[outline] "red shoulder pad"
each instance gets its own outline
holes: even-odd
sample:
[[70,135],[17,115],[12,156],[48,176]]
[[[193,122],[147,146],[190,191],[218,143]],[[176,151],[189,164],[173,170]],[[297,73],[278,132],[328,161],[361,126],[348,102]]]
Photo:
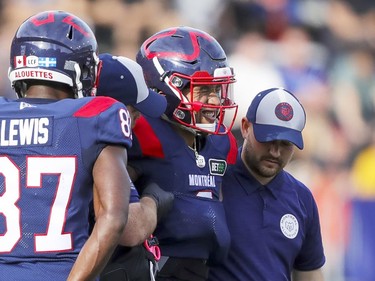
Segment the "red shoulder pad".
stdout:
[[237,152],[238,148],[236,139],[232,133],[233,132],[228,132],[228,137],[230,145],[230,148],[228,153],[227,158],[226,160],[228,164],[235,164],[237,155]]
[[96,97],[87,103],[74,113],[74,117],[87,117],[87,118],[96,116],[106,110],[110,107],[115,103],[118,102],[114,99],[109,97],[100,96],[102,97]]
[[151,126],[142,115],[136,122],[134,127],[133,132],[137,139],[139,143],[141,151],[143,156],[158,158],[165,158],[163,150],[162,145],[159,139]]

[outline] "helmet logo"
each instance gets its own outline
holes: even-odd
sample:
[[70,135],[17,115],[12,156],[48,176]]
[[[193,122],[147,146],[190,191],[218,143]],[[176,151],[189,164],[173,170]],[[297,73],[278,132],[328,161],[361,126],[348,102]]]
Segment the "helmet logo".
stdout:
[[39,26],[49,23],[55,22],[54,21],[54,13],[51,12],[50,14],[49,12],[47,18],[42,19],[38,19],[37,16],[37,15],[31,18],[30,21],[35,24],[33,25]]
[[182,53],[166,51],[167,52],[157,51],[159,52],[154,52],[149,49],[153,42],[159,39],[164,38],[182,37],[179,33],[179,28],[175,29],[171,29],[166,32],[160,33],[156,35],[151,37],[144,42],[143,45],[145,49],[145,53],[148,58],[151,59],[156,56],[160,58],[173,57],[177,57],[183,60],[190,61],[196,60],[199,56],[200,52],[200,46],[198,42],[198,37],[202,37],[211,42],[212,39],[213,38],[203,32],[195,31],[188,31],[189,36],[182,36],[183,38],[187,37],[188,44],[186,44],[186,48],[191,48],[192,51],[189,53]]
[[[86,31],[83,27],[78,24],[74,22],[74,17],[70,15],[68,15],[64,18],[63,18],[61,22],[65,23],[71,26],[85,36],[91,37],[91,33]],[[51,13],[47,13],[47,17],[45,18],[41,18],[41,19],[37,17],[38,15],[35,16],[30,19],[31,22],[36,26],[41,26],[46,24],[55,22],[55,17],[53,12],[49,12]]]
[[72,21],[75,19],[71,16],[69,16],[65,18],[61,21],[70,25],[75,29],[81,33],[85,36],[86,36],[90,37],[91,33],[90,32],[86,32],[84,29],[84,27],[80,26]]

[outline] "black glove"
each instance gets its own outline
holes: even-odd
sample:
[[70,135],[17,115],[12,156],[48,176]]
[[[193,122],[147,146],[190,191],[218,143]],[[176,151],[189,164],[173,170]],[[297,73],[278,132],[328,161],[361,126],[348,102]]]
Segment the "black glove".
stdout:
[[160,188],[157,183],[151,182],[146,185],[142,192],[141,197],[149,197],[153,199],[156,203],[157,209],[157,220],[160,221],[160,219],[170,211],[173,205],[174,197],[174,195],[170,192],[165,191]]

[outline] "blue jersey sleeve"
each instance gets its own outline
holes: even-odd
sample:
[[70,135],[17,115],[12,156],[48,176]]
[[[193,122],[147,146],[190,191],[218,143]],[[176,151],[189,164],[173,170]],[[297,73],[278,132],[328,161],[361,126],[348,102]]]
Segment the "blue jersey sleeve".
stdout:
[[[131,129],[131,118],[129,113],[125,106],[121,103],[115,102],[106,110],[101,113],[98,122],[99,129],[98,136],[98,140],[105,143],[125,145],[128,149],[131,145],[132,136]],[[112,101],[108,101],[109,103]]]
[[[96,125],[99,130],[95,130],[97,143],[118,145],[122,145],[128,148],[131,147],[132,140],[131,121],[130,115],[126,107],[121,103],[109,97],[96,97],[79,109],[73,116],[85,119],[96,116]],[[92,134],[92,129],[83,121],[80,130],[81,128],[82,133],[88,135]]]
[[129,148],[131,145],[132,134],[131,131],[131,120],[129,112],[121,103],[116,103],[111,106],[111,108],[102,113],[98,121],[100,129],[98,139],[103,142],[107,143],[116,144],[120,144],[124,145]]

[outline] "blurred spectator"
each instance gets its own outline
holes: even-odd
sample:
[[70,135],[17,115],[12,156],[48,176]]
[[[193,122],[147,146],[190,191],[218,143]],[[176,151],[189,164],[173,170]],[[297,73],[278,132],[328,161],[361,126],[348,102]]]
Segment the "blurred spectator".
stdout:
[[330,83],[332,88],[333,106],[333,111],[346,140],[348,141],[352,148],[352,152],[348,160],[350,164],[351,158],[362,148],[366,146],[370,143],[374,129],[375,121],[375,66],[371,50],[367,47],[363,46],[353,48],[345,54],[338,57],[335,61],[331,70],[331,78]]
[[[305,106],[305,108],[308,118],[304,133],[306,140],[306,148],[303,153],[305,159],[310,158],[322,164],[328,161],[331,161],[339,156],[338,152],[331,149],[332,140],[333,130],[331,120],[329,115],[331,104],[330,90],[327,78],[328,74],[327,63],[327,51],[324,46],[317,42],[313,41],[308,32],[303,26],[288,26],[280,36],[279,40],[275,42],[274,47],[271,53],[285,84],[285,88],[293,92]],[[324,146],[320,145],[323,141],[326,145]],[[302,155],[298,152],[297,156]],[[315,137],[320,134],[319,138]]]
[[219,18],[220,14],[225,13],[225,3],[229,1],[225,0],[188,0],[190,1],[182,0],[172,0],[171,3],[178,16],[180,20],[183,25],[189,26],[201,29],[211,34],[212,32],[216,30],[218,25],[220,25]]
[[[230,64],[234,69],[237,81],[234,85],[234,99],[239,107],[237,116],[246,116],[247,108],[256,94],[265,89],[275,87],[283,87],[284,83],[282,78],[275,65],[269,56],[270,48],[270,42],[265,39],[263,35],[257,32],[247,32],[240,37],[235,45],[232,53],[228,58]],[[240,131],[241,121],[238,117],[233,128],[233,132],[239,142],[241,142],[242,137]]]
[[295,93],[299,99],[303,99],[304,104],[309,101],[316,100],[320,99],[328,94],[327,87],[327,71],[326,67],[327,57],[327,51],[324,46],[312,40],[307,30],[302,26],[289,26],[284,31],[275,45],[274,53],[274,57],[278,64],[281,73],[286,84],[286,88]]
[[[117,41],[115,51],[117,53],[134,59],[139,47],[145,39],[159,30],[173,26],[182,24],[170,2],[173,0],[161,0],[157,1],[151,0],[138,0],[131,4],[125,6],[124,14],[118,20],[115,28]],[[107,0],[103,0],[106,6]]]
[[375,209],[375,175],[374,171],[375,163],[375,143],[373,137],[372,142],[358,153],[354,159],[351,175],[352,182],[354,187],[352,199],[350,202],[350,218],[347,230],[347,241],[345,257],[345,276],[347,281],[370,281],[375,280],[375,270],[374,266],[375,260],[375,219],[374,215]]

